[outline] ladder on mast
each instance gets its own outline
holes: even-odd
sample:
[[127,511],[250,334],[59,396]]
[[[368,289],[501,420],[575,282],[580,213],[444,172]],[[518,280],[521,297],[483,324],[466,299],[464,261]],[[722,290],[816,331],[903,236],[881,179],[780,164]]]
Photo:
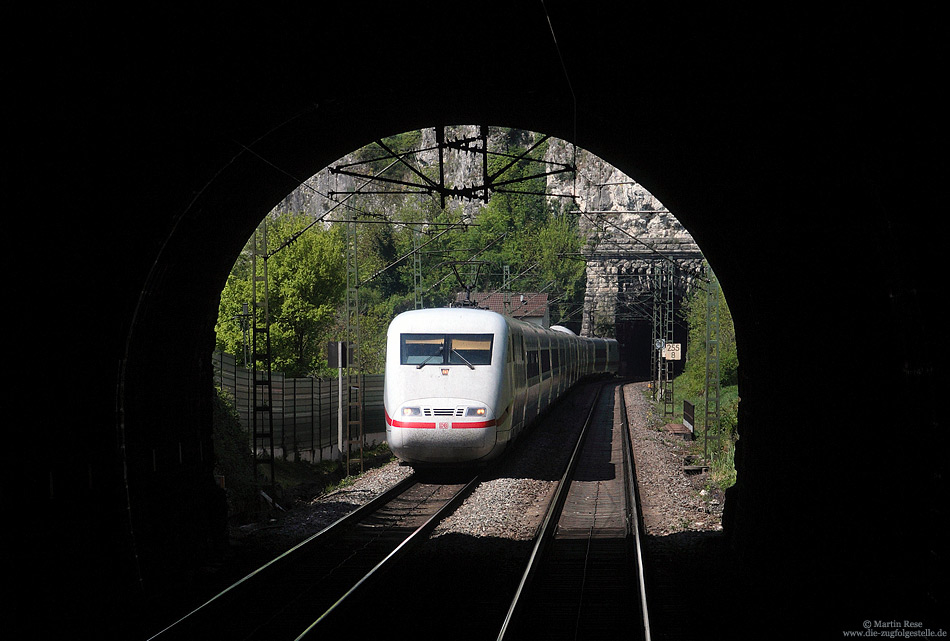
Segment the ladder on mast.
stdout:
[[272,364],[267,264],[268,257],[267,236],[267,223],[266,218],[254,233],[252,245],[252,298],[254,311],[251,318],[252,332],[252,364],[251,371],[253,379],[251,424],[254,482],[262,488],[266,478],[272,494],[275,481],[273,408]]
[[351,453],[353,444],[359,446],[360,473],[364,472],[363,389],[360,372],[359,276],[357,254],[357,221],[346,222],[346,286],[344,343],[347,347],[346,362],[339,364],[346,367],[346,375],[342,378],[346,386],[345,397],[347,405],[346,420],[346,450],[345,455],[346,475],[350,475]]
[[659,361],[662,345],[660,330],[661,301],[660,294],[661,287],[660,272],[660,265],[658,261],[652,261],[650,292],[652,296],[652,327],[650,357],[651,397],[653,401],[658,401],[658,391],[660,378]]
[[705,376],[705,415],[704,422],[705,430],[704,457],[708,457],[708,442],[710,433],[715,434],[714,455],[719,454],[720,418],[720,395],[721,391],[720,376],[720,289],[718,281],[711,268],[707,267],[708,280],[707,289],[706,315]]
[[[666,280],[665,284],[666,294],[664,320],[665,330],[664,334],[665,346],[672,345],[674,338],[673,332],[674,328],[674,279],[677,265],[667,262],[665,273]],[[662,356],[664,380],[663,384],[664,416],[674,416],[674,395],[673,362],[664,356]]]
[[421,239],[422,231],[420,227],[413,227],[412,233],[413,243],[413,273],[414,295],[414,309],[422,309],[424,306],[423,301],[422,278],[422,268],[421,247],[422,243]]

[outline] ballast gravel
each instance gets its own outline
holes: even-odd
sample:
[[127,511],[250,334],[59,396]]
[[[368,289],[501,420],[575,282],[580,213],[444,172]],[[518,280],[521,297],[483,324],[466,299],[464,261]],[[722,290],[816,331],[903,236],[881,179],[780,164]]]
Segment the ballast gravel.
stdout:
[[264,524],[259,523],[247,525],[232,531],[231,540],[239,540],[242,545],[256,548],[266,554],[280,554],[316,534],[346,515],[372,500],[412,474],[411,468],[392,462],[383,466],[368,470],[351,484],[328,493],[314,497],[308,502],[297,502],[296,506],[280,515],[270,523]]
[[[481,483],[456,511],[436,527],[431,539],[459,540],[451,534],[516,541],[530,541],[535,533],[569,456],[573,440],[583,421],[594,392],[594,385],[581,385],[559,402],[536,428],[528,430],[486,480]],[[705,474],[687,476],[682,469],[686,448],[681,438],[664,432],[657,426],[662,425],[646,395],[646,383],[633,383],[625,385],[625,398],[636,463],[646,535],[661,536],[690,531],[721,531],[722,496],[715,491],[710,492]],[[315,534],[346,514],[369,501],[411,474],[412,469],[395,461],[368,471],[352,484],[304,503],[285,513],[273,523],[246,527],[241,536],[278,554]]]
[[724,499],[721,491],[710,484],[707,473],[685,474],[684,461],[689,454],[687,442],[678,436],[659,428],[663,424],[647,397],[648,387],[641,383],[627,385],[624,390],[642,508],[645,534],[649,536],[662,536],[690,531],[697,532],[720,531],[722,510]]
[[[473,585],[515,585],[532,547],[533,539],[556,488],[596,390],[595,384],[580,385],[557,403],[542,421],[525,433],[456,511],[437,526],[426,545],[409,552],[414,586],[444,586],[440,568],[451,567]],[[690,638],[690,632],[708,625],[678,607],[682,597],[695,589],[692,577],[721,575],[722,568],[716,565],[723,539],[721,531],[722,495],[710,492],[705,475],[686,476],[683,469],[684,441],[661,430],[662,423],[646,396],[646,384],[630,383],[624,389],[645,523],[644,558],[648,593],[660,607],[650,607],[655,641]],[[237,580],[319,532],[412,474],[413,470],[394,461],[369,470],[351,484],[323,495],[307,497],[303,486],[296,488],[294,506],[269,521],[231,528],[229,549],[223,562],[203,569],[190,582],[181,598],[195,607]]]

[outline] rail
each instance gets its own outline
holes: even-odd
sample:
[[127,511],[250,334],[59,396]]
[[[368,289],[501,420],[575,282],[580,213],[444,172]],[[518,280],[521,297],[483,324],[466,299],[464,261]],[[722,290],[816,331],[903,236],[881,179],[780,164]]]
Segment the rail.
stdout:
[[368,572],[351,588],[297,637],[296,641],[319,636],[323,631],[321,626],[334,624],[333,619],[342,617],[357,595],[384,572],[388,570],[414,546],[419,544],[427,535],[467,497],[482,480],[481,475],[476,475],[436,512],[410,534],[391,552]]
[[548,509],[541,525],[526,567],[499,632],[497,639],[503,641],[516,615],[523,596],[541,561],[543,550],[555,528],[566,498],[569,485],[578,461],[590,425],[606,383],[602,383],[599,387],[567,466],[560,480],[554,497]]
[[[537,534],[530,557],[497,636],[498,641],[516,638],[546,638],[573,626],[575,638],[604,638],[622,630],[625,634],[637,627],[634,638],[650,641],[651,636],[642,561],[643,557],[641,545],[642,523],[633,453],[621,385],[606,383],[599,388],[552,501]],[[612,405],[602,398],[607,388],[613,390]]]
[[[436,523],[463,500],[479,481],[478,475],[465,483],[428,483],[413,474],[363,506],[353,511],[249,574],[189,613],[149,638],[154,641],[200,638],[302,638],[330,616],[376,575],[434,527]],[[317,620],[306,609],[322,602],[329,605]],[[392,520],[401,525],[379,525],[386,519],[379,515],[388,510]],[[358,568],[368,562],[374,568],[367,574]],[[413,531],[407,538],[404,533],[406,522]],[[417,527],[418,520],[425,518],[425,522]],[[396,501],[401,505],[390,508]]]
[[627,463],[624,467],[625,471],[625,482],[628,488],[627,497],[634,514],[631,525],[632,544],[636,561],[638,590],[640,597],[640,608],[644,641],[651,641],[651,632],[646,591],[642,544],[644,533],[643,516],[636,470],[636,460],[632,445],[625,399],[622,385],[619,397],[621,408],[621,415],[623,439],[622,443],[625,459]]

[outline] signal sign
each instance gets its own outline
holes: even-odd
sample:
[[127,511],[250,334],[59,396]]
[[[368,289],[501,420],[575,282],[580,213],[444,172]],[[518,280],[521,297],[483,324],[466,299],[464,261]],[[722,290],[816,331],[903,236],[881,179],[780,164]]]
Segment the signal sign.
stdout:
[[668,343],[664,346],[662,355],[665,360],[681,360],[681,343]]
[[353,343],[337,342],[328,342],[327,346],[328,362],[328,367],[336,369],[340,369],[353,366],[355,363],[355,346]]

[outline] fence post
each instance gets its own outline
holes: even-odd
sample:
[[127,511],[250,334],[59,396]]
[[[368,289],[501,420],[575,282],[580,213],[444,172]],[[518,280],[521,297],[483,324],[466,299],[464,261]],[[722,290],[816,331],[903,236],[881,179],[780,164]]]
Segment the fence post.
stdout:
[[[292,413],[292,449],[295,462],[299,460],[299,455],[297,435],[297,378],[292,378]],[[286,401],[284,405],[285,416],[284,424],[286,427]],[[286,395],[286,379],[284,389]]]
[[317,453],[313,442],[314,426],[314,415],[316,414],[317,406],[317,402],[313,396],[313,391],[314,383],[319,384],[321,380],[310,377],[310,462],[313,463],[317,460]]
[[322,462],[323,445],[322,436],[323,432],[322,409],[322,379],[317,379],[317,402],[318,410],[316,447],[319,452],[320,461]]

